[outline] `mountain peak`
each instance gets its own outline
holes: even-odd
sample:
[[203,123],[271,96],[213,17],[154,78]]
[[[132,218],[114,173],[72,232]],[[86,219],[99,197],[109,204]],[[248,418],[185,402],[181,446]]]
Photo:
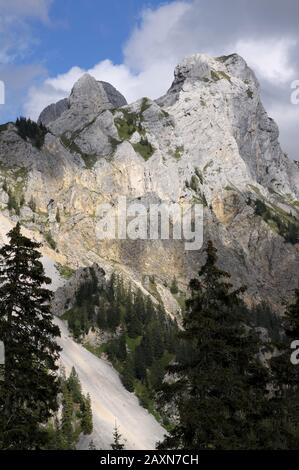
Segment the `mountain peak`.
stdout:
[[70,96],[70,100],[75,98],[75,100],[77,96],[81,98],[83,94],[84,95],[88,96],[93,94],[94,92],[97,96],[99,94],[99,90],[98,81],[88,73],[85,73],[77,80],[73,86]]
[[97,81],[94,77],[85,72],[73,86],[70,96],[61,102],[48,106],[41,114],[38,121],[50,126],[51,130],[56,134],[62,134],[60,132],[73,131],[90,121],[103,111],[124,106],[127,102],[123,95],[119,92],[109,83],[102,81]]
[[185,83],[190,83],[203,82],[210,83],[219,81],[221,79],[225,79],[229,82],[231,82],[232,78],[250,83],[254,88],[258,88],[258,83],[253,72],[248,66],[246,62],[242,57],[235,53],[227,56],[213,57],[206,54],[197,53],[183,59],[176,67],[174,73],[174,80],[168,94],[177,93],[181,91]]
[[[24,203],[19,209],[21,220],[28,228],[44,232],[46,242],[50,232],[59,251],[51,254],[56,257],[62,253],[70,266],[85,266],[96,262],[112,273],[116,265],[142,282],[145,276],[156,275],[159,294],[164,292],[165,278],[170,285],[177,268],[183,284],[187,285],[188,279],[197,272],[200,253],[186,254],[183,241],[167,242],[157,240],[133,244],[131,239],[106,241],[99,240],[97,228],[102,219],[97,209],[108,202],[116,209],[120,195],[133,202],[140,201],[147,206],[157,202],[185,205],[201,203],[204,207],[204,233],[214,241],[218,249],[220,262],[230,268],[233,282],[249,285],[248,299],[268,299],[278,305],[295,286],[298,267],[299,173],[295,164],[286,157],[279,144],[277,127],[262,105],[255,75],[239,55],[212,57],[205,54],[196,54],[183,60],[175,69],[175,78],[171,90],[156,102],[143,98],[123,108],[127,102],[114,87],[89,75],[83,75],[73,88],[70,97],[53,108],[43,146],[36,148],[30,137],[23,139],[12,126],[0,131],[0,180],[3,184],[0,199],[2,210],[17,220],[17,211],[9,209],[9,195],[4,187],[14,188],[19,176],[17,169],[21,166],[24,177],[21,184]],[[165,292],[167,304],[173,305],[173,299]],[[273,277],[273,265],[280,268]],[[163,259],[163,271],[157,259]]]

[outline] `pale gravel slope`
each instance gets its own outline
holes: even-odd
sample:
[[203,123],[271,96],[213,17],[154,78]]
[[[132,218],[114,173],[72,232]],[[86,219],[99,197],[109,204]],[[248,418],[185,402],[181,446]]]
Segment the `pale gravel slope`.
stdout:
[[58,342],[63,349],[61,353],[61,360],[68,374],[74,365],[81,381],[84,394],[89,393],[91,397],[93,413],[94,433],[90,436],[83,437],[79,444],[79,449],[86,449],[92,438],[98,449],[109,449],[112,441],[113,428],[116,421],[121,433],[126,440],[126,449],[138,449],[147,450],[154,449],[156,442],[162,439],[165,431],[147,411],[139,405],[138,400],[134,394],[128,392],[123,386],[117,373],[109,363],[96,357],[80,345],[74,342],[70,336],[65,323],[59,319],[55,319],[56,324],[61,328],[61,338]]

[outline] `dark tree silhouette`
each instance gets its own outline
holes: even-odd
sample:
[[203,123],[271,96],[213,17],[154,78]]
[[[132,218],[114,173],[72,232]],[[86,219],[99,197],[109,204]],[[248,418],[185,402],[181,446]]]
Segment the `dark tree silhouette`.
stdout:
[[0,449],[35,449],[42,446],[46,438],[46,430],[41,424],[46,422],[57,409],[57,396],[59,389],[59,383],[56,374],[60,348],[56,343],[55,338],[60,335],[59,328],[52,323],[53,318],[50,309],[50,302],[52,294],[46,287],[51,281],[45,275],[40,258],[39,245],[21,234],[19,222],[8,234],[9,243],[0,248],[0,338],[5,346],[5,361],[4,376],[0,383]]

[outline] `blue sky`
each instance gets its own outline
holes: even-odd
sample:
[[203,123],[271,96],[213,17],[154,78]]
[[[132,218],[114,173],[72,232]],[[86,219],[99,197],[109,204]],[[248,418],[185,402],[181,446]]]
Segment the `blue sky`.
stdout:
[[0,78],[6,85],[6,105],[0,105],[0,122],[7,122],[22,114],[36,119],[45,106],[68,95],[75,81],[87,71],[98,79],[110,82],[131,102],[143,96],[156,98],[165,93],[172,81],[174,67],[184,56],[199,52],[217,55],[239,52],[254,70],[261,84],[263,101],[269,114],[278,122],[281,132],[281,142],[291,157],[299,159],[298,140],[299,105],[290,105],[291,83],[299,77],[299,32],[298,28],[299,0],[225,0],[146,0],[0,0]]
[[121,63],[123,59],[122,46],[128,38],[136,23],[140,18],[141,11],[145,8],[152,8],[161,4],[159,0],[146,1],[138,0],[111,0],[107,1],[91,0],[57,0],[52,3],[49,13],[50,21],[49,25],[35,21],[34,29],[35,35],[38,39],[38,43],[32,52],[31,61],[39,63],[43,61],[50,75],[55,75],[69,69],[75,64],[87,69],[93,66],[95,62],[109,58],[115,63]]

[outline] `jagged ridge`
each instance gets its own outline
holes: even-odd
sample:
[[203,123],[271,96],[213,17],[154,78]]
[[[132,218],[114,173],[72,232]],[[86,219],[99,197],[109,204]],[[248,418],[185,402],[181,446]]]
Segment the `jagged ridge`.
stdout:
[[[299,203],[299,168],[280,150],[278,126],[267,115],[261,102],[256,77],[239,55],[213,58],[199,53],[186,59],[176,67],[174,82],[167,94],[155,102],[144,98],[129,106],[116,90],[86,75],[75,85],[68,101],[49,108],[41,114],[49,129],[43,148],[39,151],[17,136],[15,127],[11,125],[0,133],[2,177],[24,201],[19,216],[7,210],[8,194],[4,189],[0,195],[0,202],[5,215],[15,220],[19,217],[28,228],[51,235],[64,259],[64,263],[74,268],[96,262],[109,272],[116,268],[125,272],[127,276],[141,283],[153,275],[157,277],[158,294],[174,312],[180,308],[165,287],[176,274],[182,290],[201,262],[201,252],[186,253],[182,242],[136,242],[124,241],[100,242],[95,235],[97,205],[103,202],[115,202],[119,194],[126,195],[129,200],[142,200],[146,205],[153,201],[203,202],[205,206],[205,239],[211,237],[218,247],[221,263],[231,272],[235,283],[249,285],[248,299],[260,300],[268,298],[278,304],[290,295],[296,283],[295,274],[298,269],[298,245],[288,239],[290,230],[296,235]],[[16,167],[24,172],[15,186]]]

